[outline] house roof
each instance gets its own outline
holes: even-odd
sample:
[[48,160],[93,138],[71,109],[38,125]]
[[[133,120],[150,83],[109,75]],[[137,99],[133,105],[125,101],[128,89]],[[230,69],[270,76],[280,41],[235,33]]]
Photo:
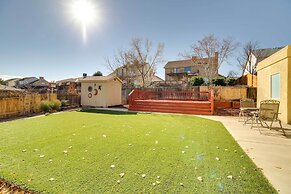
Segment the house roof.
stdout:
[[80,82],[81,79],[83,79],[83,77],[78,77],[80,78],[70,78],[57,81],[56,80],[56,84],[68,83],[73,82],[77,82],[75,83]]
[[253,54],[257,57],[257,62],[259,62],[272,55],[282,49],[284,47],[276,47],[274,48],[270,48],[260,49],[254,50]]
[[47,80],[43,79],[39,79],[35,81],[31,84],[33,87],[45,87],[49,86],[49,82]]
[[33,79],[31,78],[39,79],[35,77],[25,77],[18,80],[21,81],[28,79]]
[[109,81],[115,79],[116,79],[120,82],[122,83],[122,81],[117,77],[113,75],[109,75],[105,76],[89,76],[80,80],[81,84],[83,82],[104,82]]
[[24,92],[24,90],[19,89],[12,87],[4,85],[0,85],[0,90],[3,91],[11,91]]
[[189,64],[194,65],[195,63],[191,60],[193,59],[190,59],[186,60],[182,60],[174,61],[170,61],[163,67],[166,68],[181,67],[185,67],[191,65]]
[[156,75],[154,75],[152,81],[165,81],[163,79]]

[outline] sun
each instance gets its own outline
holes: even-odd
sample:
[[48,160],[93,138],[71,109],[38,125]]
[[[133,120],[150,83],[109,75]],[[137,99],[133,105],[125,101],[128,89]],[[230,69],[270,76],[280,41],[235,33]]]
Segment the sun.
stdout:
[[71,14],[74,20],[81,25],[83,39],[86,43],[87,37],[87,28],[95,23],[97,18],[97,12],[96,5],[90,0],[76,0],[72,3],[71,8]]

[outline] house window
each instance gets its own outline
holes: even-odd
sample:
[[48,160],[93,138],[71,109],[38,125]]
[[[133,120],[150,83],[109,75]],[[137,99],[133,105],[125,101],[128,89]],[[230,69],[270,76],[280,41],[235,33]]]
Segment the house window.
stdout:
[[271,98],[274,99],[280,99],[280,74],[279,73],[271,75]]
[[178,73],[179,72],[179,68],[174,68],[173,71],[173,73]]
[[191,67],[187,66],[189,67],[184,67],[184,72],[191,73]]

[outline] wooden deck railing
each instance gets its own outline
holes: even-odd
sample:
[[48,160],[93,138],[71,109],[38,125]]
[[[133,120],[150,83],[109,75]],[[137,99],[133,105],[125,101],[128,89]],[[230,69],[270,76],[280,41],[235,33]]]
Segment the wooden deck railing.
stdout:
[[129,104],[129,105],[133,103],[133,100],[174,100],[193,101],[207,101],[214,102],[214,94],[213,90],[200,92],[192,91],[161,91],[145,90],[135,89],[130,93],[128,98]]

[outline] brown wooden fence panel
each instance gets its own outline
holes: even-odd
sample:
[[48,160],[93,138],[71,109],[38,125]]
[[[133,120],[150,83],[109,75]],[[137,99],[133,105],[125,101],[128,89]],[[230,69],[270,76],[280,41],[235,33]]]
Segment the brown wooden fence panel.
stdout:
[[43,100],[47,100],[51,101],[57,99],[57,95],[52,93],[44,94],[37,94],[33,93],[31,94],[23,94],[23,95],[0,98],[0,118],[7,118],[24,115],[28,115],[34,113],[38,113],[42,110],[40,110],[41,101]]
[[77,94],[58,94],[57,97],[59,100],[67,100],[69,103],[69,105],[74,106],[80,106],[81,102],[81,95]]

